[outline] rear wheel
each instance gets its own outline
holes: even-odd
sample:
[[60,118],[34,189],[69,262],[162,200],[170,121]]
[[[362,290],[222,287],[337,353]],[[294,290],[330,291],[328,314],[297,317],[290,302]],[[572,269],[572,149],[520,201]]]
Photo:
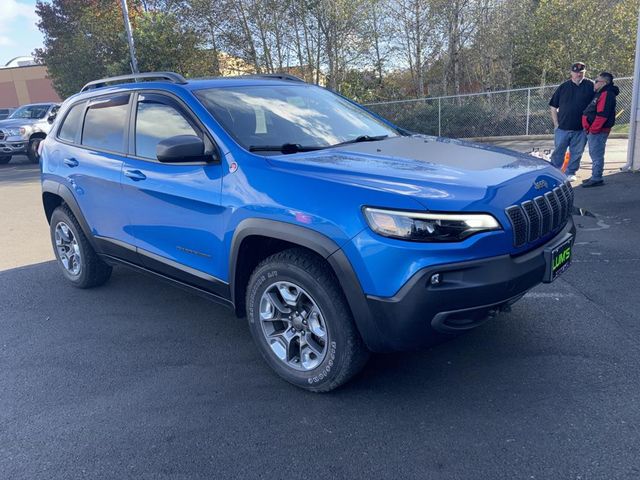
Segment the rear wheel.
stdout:
[[350,310],[333,274],[323,260],[302,249],[291,249],[273,255],[262,262],[252,274],[247,291],[247,308],[249,325],[253,338],[266,361],[277,374],[292,384],[310,391],[323,392],[332,390],[345,383],[362,369],[368,358],[368,352],[354,324]]
[[40,156],[38,150],[39,144],[45,139],[39,138],[35,138],[30,140],[28,145],[27,154],[28,158],[31,163],[39,163]]
[[0,156],[0,165],[7,164],[11,160],[12,156]]
[[65,205],[55,209],[50,219],[50,232],[56,258],[65,277],[75,286],[79,288],[89,288],[101,285],[109,279],[112,271],[112,267],[103,262],[94,251],[83,232],[78,222],[70,210]]

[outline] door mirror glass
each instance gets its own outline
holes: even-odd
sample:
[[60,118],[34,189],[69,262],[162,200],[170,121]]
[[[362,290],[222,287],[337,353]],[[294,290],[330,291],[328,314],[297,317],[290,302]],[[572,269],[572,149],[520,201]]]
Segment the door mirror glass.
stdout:
[[205,154],[205,146],[203,140],[194,135],[178,135],[163,140],[158,143],[156,151],[157,155],[157,159],[161,162],[191,162],[204,160]]

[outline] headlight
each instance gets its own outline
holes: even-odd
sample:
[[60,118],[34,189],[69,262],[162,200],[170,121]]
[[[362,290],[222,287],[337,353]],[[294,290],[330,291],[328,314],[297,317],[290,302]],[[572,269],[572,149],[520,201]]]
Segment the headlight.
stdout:
[[389,210],[365,207],[363,211],[370,227],[377,233],[383,236],[418,242],[454,242],[461,241],[470,236],[485,231],[500,230],[501,226],[495,218],[488,214],[473,214],[425,213]]
[[24,136],[27,132],[26,128],[22,127],[18,128],[13,128],[3,129],[7,137],[8,136]]

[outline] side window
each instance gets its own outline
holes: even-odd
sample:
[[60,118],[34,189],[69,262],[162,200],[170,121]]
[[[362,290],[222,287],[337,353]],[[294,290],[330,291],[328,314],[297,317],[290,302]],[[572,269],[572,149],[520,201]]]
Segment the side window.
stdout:
[[73,106],[68,112],[61,126],[58,134],[58,138],[71,143],[75,142],[77,132],[78,132],[81,127],[82,117],[83,111],[84,113],[85,102],[83,102]]
[[125,132],[127,123],[129,95],[120,95],[120,96],[103,99],[99,99],[92,101],[86,112],[81,144],[86,146],[118,152],[125,153]]
[[173,106],[140,96],[137,108],[135,135],[135,147],[136,155],[143,158],[156,159],[156,149],[159,142],[170,137],[181,135],[192,135],[201,137],[182,114]]

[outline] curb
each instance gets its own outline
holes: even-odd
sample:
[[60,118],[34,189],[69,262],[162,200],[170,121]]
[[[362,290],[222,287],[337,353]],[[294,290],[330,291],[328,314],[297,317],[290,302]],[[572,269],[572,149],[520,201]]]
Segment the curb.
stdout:
[[[524,141],[547,140],[553,140],[555,135],[547,134],[545,135],[535,135],[507,136],[485,137],[471,137],[461,138],[461,140],[480,142],[514,141]],[[608,138],[613,139],[628,139],[629,136],[628,133],[611,133]]]

